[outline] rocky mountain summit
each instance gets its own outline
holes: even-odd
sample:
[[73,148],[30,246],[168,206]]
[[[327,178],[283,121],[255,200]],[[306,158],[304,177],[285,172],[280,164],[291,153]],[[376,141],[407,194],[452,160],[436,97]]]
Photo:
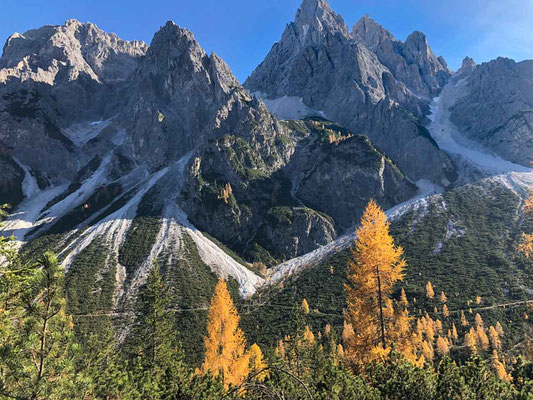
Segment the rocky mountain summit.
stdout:
[[[445,153],[440,150],[425,131],[423,120],[429,104],[410,91],[417,89],[427,94],[436,93],[449,77],[449,71],[433,54],[421,34],[413,34],[402,48],[403,54],[393,47],[400,44],[386,31],[368,18],[357,23],[352,36],[342,18],[333,12],[325,0],[304,0],[296,14],[295,21],[287,25],[280,41],[275,44],[265,59],[243,84],[249,91],[270,100],[286,97],[300,98],[308,108],[321,111],[326,117],[355,132],[367,135],[377,147],[381,149],[413,180],[428,179],[447,185],[454,179],[454,165]],[[387,65],[392,66],[400,58],[406,68],[390,70]],[[389,40],[388,45],[380,42]],[[417,74],[407,72],[417,70]]]

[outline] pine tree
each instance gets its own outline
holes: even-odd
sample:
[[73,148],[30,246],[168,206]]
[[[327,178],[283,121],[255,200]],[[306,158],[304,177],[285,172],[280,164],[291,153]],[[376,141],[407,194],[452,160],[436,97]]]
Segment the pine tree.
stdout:
[[226,388],[230,385],[238,386],[243,383],[249,373],[250,354],[246,350],[246,341],[243,333],[239,326],[240,318],[231,298],[224,280],[221,278],[216,286],[209,310],[207,328],[208,333],[204,340],[205,350],[205,357],[202,369],[203,373],[209,372],[214,376],[222,375],[223,382]]
[[396,246],[389,232],[389,223],[384,212],[374,201],[370,201],[361,220],[361,224],[356,233],[355,248],[351,248],[352,258],[349,263],[348,274],[349,284],[345,285],[348,305],[345,317],[345,327],[343,334],[345,356],[354,367],[377,359],[386,355],[390,349],[390,345],[393,341],[406,354],[412,354],[410,319],[407,310],[402,305],[391,300],[392,289],[397,282],[403,279],[403,271],[406,264],[402,257],[403,251],[401,247]]
[[157,399],[161,397],[166,393],[171,393],[175,396],[185,397],[183,390],[189,383],[190,375],[184,361],[184,353],[177,341],[174,313],[171,309],[170,299],[168,295],[169,290],[162,277],[159,264],[155,262],[147,278],[146,284],[141,288],[139,299],[139,311],[137,320],[130,335],[129,344],[132,362],[136,367],[135,383],[138,391],[142,397]]
[[18,360],[18,368],[8,371],[8,376],[4,377],[7,384],[13,383],[11,397],[16,397],[36,399],[45,399],[62,396],[68,389],[68,384],[72,381],[74,368],[73,361],[78,352],[78,348],[74,343],[72,318],[65,313],[65,299],[63,295],[64,273],[55,256],[50,253],[46,253],[38,259],[37,266],[31,277],[28,290],[22,294],[25,305],[25,312],[20,322],[17,342],[12,344],[17,350]]
[[435,295],[434,289],[432,284],[429,280],[426,285],[426,297],[430,298],[428,299],[433,299]]

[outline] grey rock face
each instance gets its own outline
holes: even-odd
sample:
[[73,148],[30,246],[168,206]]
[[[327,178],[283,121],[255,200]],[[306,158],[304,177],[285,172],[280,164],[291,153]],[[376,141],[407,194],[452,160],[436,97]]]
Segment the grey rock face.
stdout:
[[54,184],[60,183],[73,178],[77,170],[96,154],[108,149],[110,145],[89,145],[82,148],[70,138],[65,129],[80,121],[101,121],[112,117],[119,112],[124,92],[135,69],[139,58],[148,50],[144,43],[123,41],[114,34],[107,34],[91,23],[83,24],[75,20],[69,20],[62,26],[47,26],[20,34],[14,34],[7,40],[0,62],[0,153],[10,156],[16,156],[19,161]]
[[[368,201],[373,197],[386,208],[415,195],[416,189],[391,162],[375,149],[365,136],[352,134],[347,130],[323,120],[293,121],[281,123],[272,118],[262,104],[258,102],[259,113],[248,123],[256,128],[243,130],[238,136],[227,135],[211,140],[190,166],[187,176],[187,187],[183,194],[183,206],[196,226],[209,232],[251,258],[272,264],[272,260],[261,256],[265,249],[271,257],[281,260],[303,254],[319,245],[324,245],[336,236],[336,232],[352,227],[360,217]],[[342,139],[336,142],[328,139],[333,133]],[[267,127],[273,122],[275,129],[268,131]],[[264,130],[271,134],[263,136]]]
[[352,35],[355,39],[362,42],[369,49],[376,54],[380,62],[389,69],[393,76],[417,94],[430,98],[436,95],[449,78],[451,74],[444,59],[437,57],[430,48],[426,37],[423,33],[416,31],[409,35],[405,42],[398,40],[388,31],[368,16],[362,18],[353,26]]
[[383,154],[376,150],[365,136],[356,135],[337,143],[330,143],[317,140],[301,145],[291,161],[289,166],[295,175],[294,182],[294,195],[311,207],[324,212],[333,217],[337,227],[341,230],[350,228],[357,224],[365,207],[370,199],[375,199],[382,207],[387,208],[404,201],[416,194],[416,187],[408,182],[400,171]]
[[517,63],[509,59],[499,58],[490,62],[481,64],[474,69],[471,61],[467,59],[464,65],[464,71],[472,71],[465,78],[462,91],[464,95],[451,108],[451,119],[467,137],[480,143],[506,159],[520,164],[527,165],[533,160],[533,61],[525,61]]
[[[252,92],[265,92],[270,99],[286,96],[301,97],[307,106],[324,112],[327,118],[355,132],[365,134],[411,178],[415,180],[426,178],[446,183],[453,174],[454,166],[450,160],[427,135],[421,132],[419,119],[425,112],[427,104],[414,96],[403,82],[397,80],[388,68],[381,63],[376,55],[361,42],[356,40],[349,34],[342,20],[333,13],[325,1],[304,1],[297,14],[295,21],[287,26],[280,41],[274,45],[265,59],[246,81],[244,85]],[[408,53],[412,59],[418,48],[424,48],[420,37],[416,35],[409,40]],[[428,164],[422,164],[419,160],[424,160]],[[314,17],[307,17],[302,20],[301,15]]]
[[49,85],[56,85],[62,82],[75,80],[84,75],[89,78],[99,82],[112,82],[118,80],[127,80],[135,68],[134,58],[144,55],[148,47],[145,43],[136,41],[130,42],[122,40],[114,34],[108,34],[99,29],[96,25],[89,23],[83,24],[76,20],[68,20],[64,26],[46,26],[20,34],[16,33],[9,37],[4,47],[3,55],[0,59],[0,83],[4,83],[11,79],[28,80],[45,83]]

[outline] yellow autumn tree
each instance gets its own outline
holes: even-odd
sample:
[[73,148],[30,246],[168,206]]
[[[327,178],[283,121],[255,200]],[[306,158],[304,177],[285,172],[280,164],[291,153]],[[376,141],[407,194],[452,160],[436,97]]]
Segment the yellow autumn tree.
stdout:
[[441,291],[440,297],[440,301],[443,303],[446,303],[447,299],[446,295],[444,291]]
[[505,380],[509,382],[509,381],[513,380],[510,374],[508,374],[506,370],[505,365],[502,361],[500,361],[498,354],[496,350],[493,350],[492,357],[492,365],[496,372],[499,379]]
[[458,334],[455,323],[453,323],[452,326],[452,338],[455,342],[458,338]]
[[464,343],[471,353],[473,354],[477,353],[477,337],[476,333],[473,328],[469,328],[471,329],[466,333],[464,340]]
[[489,331],[489,336],[492,347],[496,350],[500,350],[501,348],[501,343],[500,336],[496,329],[492,326],[490,326]]
[[447,318],[451,315],[450,314],[449,310],[446,304],[444,304],[442,308],[442,313],[445,318]]
[[[526,258],[529,258],[533,252],[533,234],[522,233],[522,241],[518,246],[518,250],[524,254]],[[530,216],[533,212],[533,191],[530,191],[529,197],[526,200],[524,205],[522,209],[526,215]]]
[[254,343],[250,348],[249,355],[250,353],[250,372],[256,374],[254,379],[260,382],[264,381],[265,378],[268,377],[268,371],[264,370],[267,366],[266,362],[265,362],[263,354],[259,346]]
[[426,285],[426,297],[430,298],[430,299],[434,298],[435,294],[433,286],[431,282],[429,280]]
[[207,335],[204,339],[205,351],[205,357],[201,372],[205,373],[209,372],[214,376],[222,375],[223,381],[226,388],[230,385],[238,386],[245,380],[249,373],[249,367],[251,355],[246,349],[246,341],[243,333],[239,326],[240,318],[231,298],[224,280],[220,279],[216,286],[211,302],[208,316],[207,331]]
[[403,279],[406,263],[402,257],[403,251],[401,247],[395,245],[392,237],[389,233],[389,223],[383,210],[372,199],[367,206],[361,220],[361,224],[356,233],[355,247],[351,249],[352,256],[347,271],[349,283],[345,285],[347,296],[347,310],[345,314],[345,327],[343,334],[345,358],[354,366],[360,366],[388,355],[391,343],[395,343],[398,349],[413,361],[415,353],[412,348],[412,338],[411,319],[406,308],[400,303],[390,300],[395,283]]
[[309,311],[309,306],[307,300],[304,298],[302,301],[301,305],[301,309],[304,314],[309,314],[310,310]]
[[461,311],[460,317],[461,321],[461,325],[463,326],[467,326],[469,325],[468,321],[467,321],[465,316],[464,311]]
[[440,336],[438,336],[436,344],[437,348],[437,352],[442,356],[444,356],[448,355],[450,351],[449,346],[449,345],[446,339]]

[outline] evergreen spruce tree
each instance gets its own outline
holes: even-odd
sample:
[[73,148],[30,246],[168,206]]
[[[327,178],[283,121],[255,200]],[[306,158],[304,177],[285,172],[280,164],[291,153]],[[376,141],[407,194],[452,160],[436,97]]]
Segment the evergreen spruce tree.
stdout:
[[130,335],[128,346],[130,367],[133,372],[130,379],[134,382],[140,397],[153,399],[164,398],[172,394],[178,398],[186,398],[184,391],[190,383],[190,372],[184,363],[184,354],[177,340],[174,312],[171,308],[170,299],[167,286],[164,282],[161,274],[159,264],[155,262],[149,274],[146,283],[140,292],[138,317]]

